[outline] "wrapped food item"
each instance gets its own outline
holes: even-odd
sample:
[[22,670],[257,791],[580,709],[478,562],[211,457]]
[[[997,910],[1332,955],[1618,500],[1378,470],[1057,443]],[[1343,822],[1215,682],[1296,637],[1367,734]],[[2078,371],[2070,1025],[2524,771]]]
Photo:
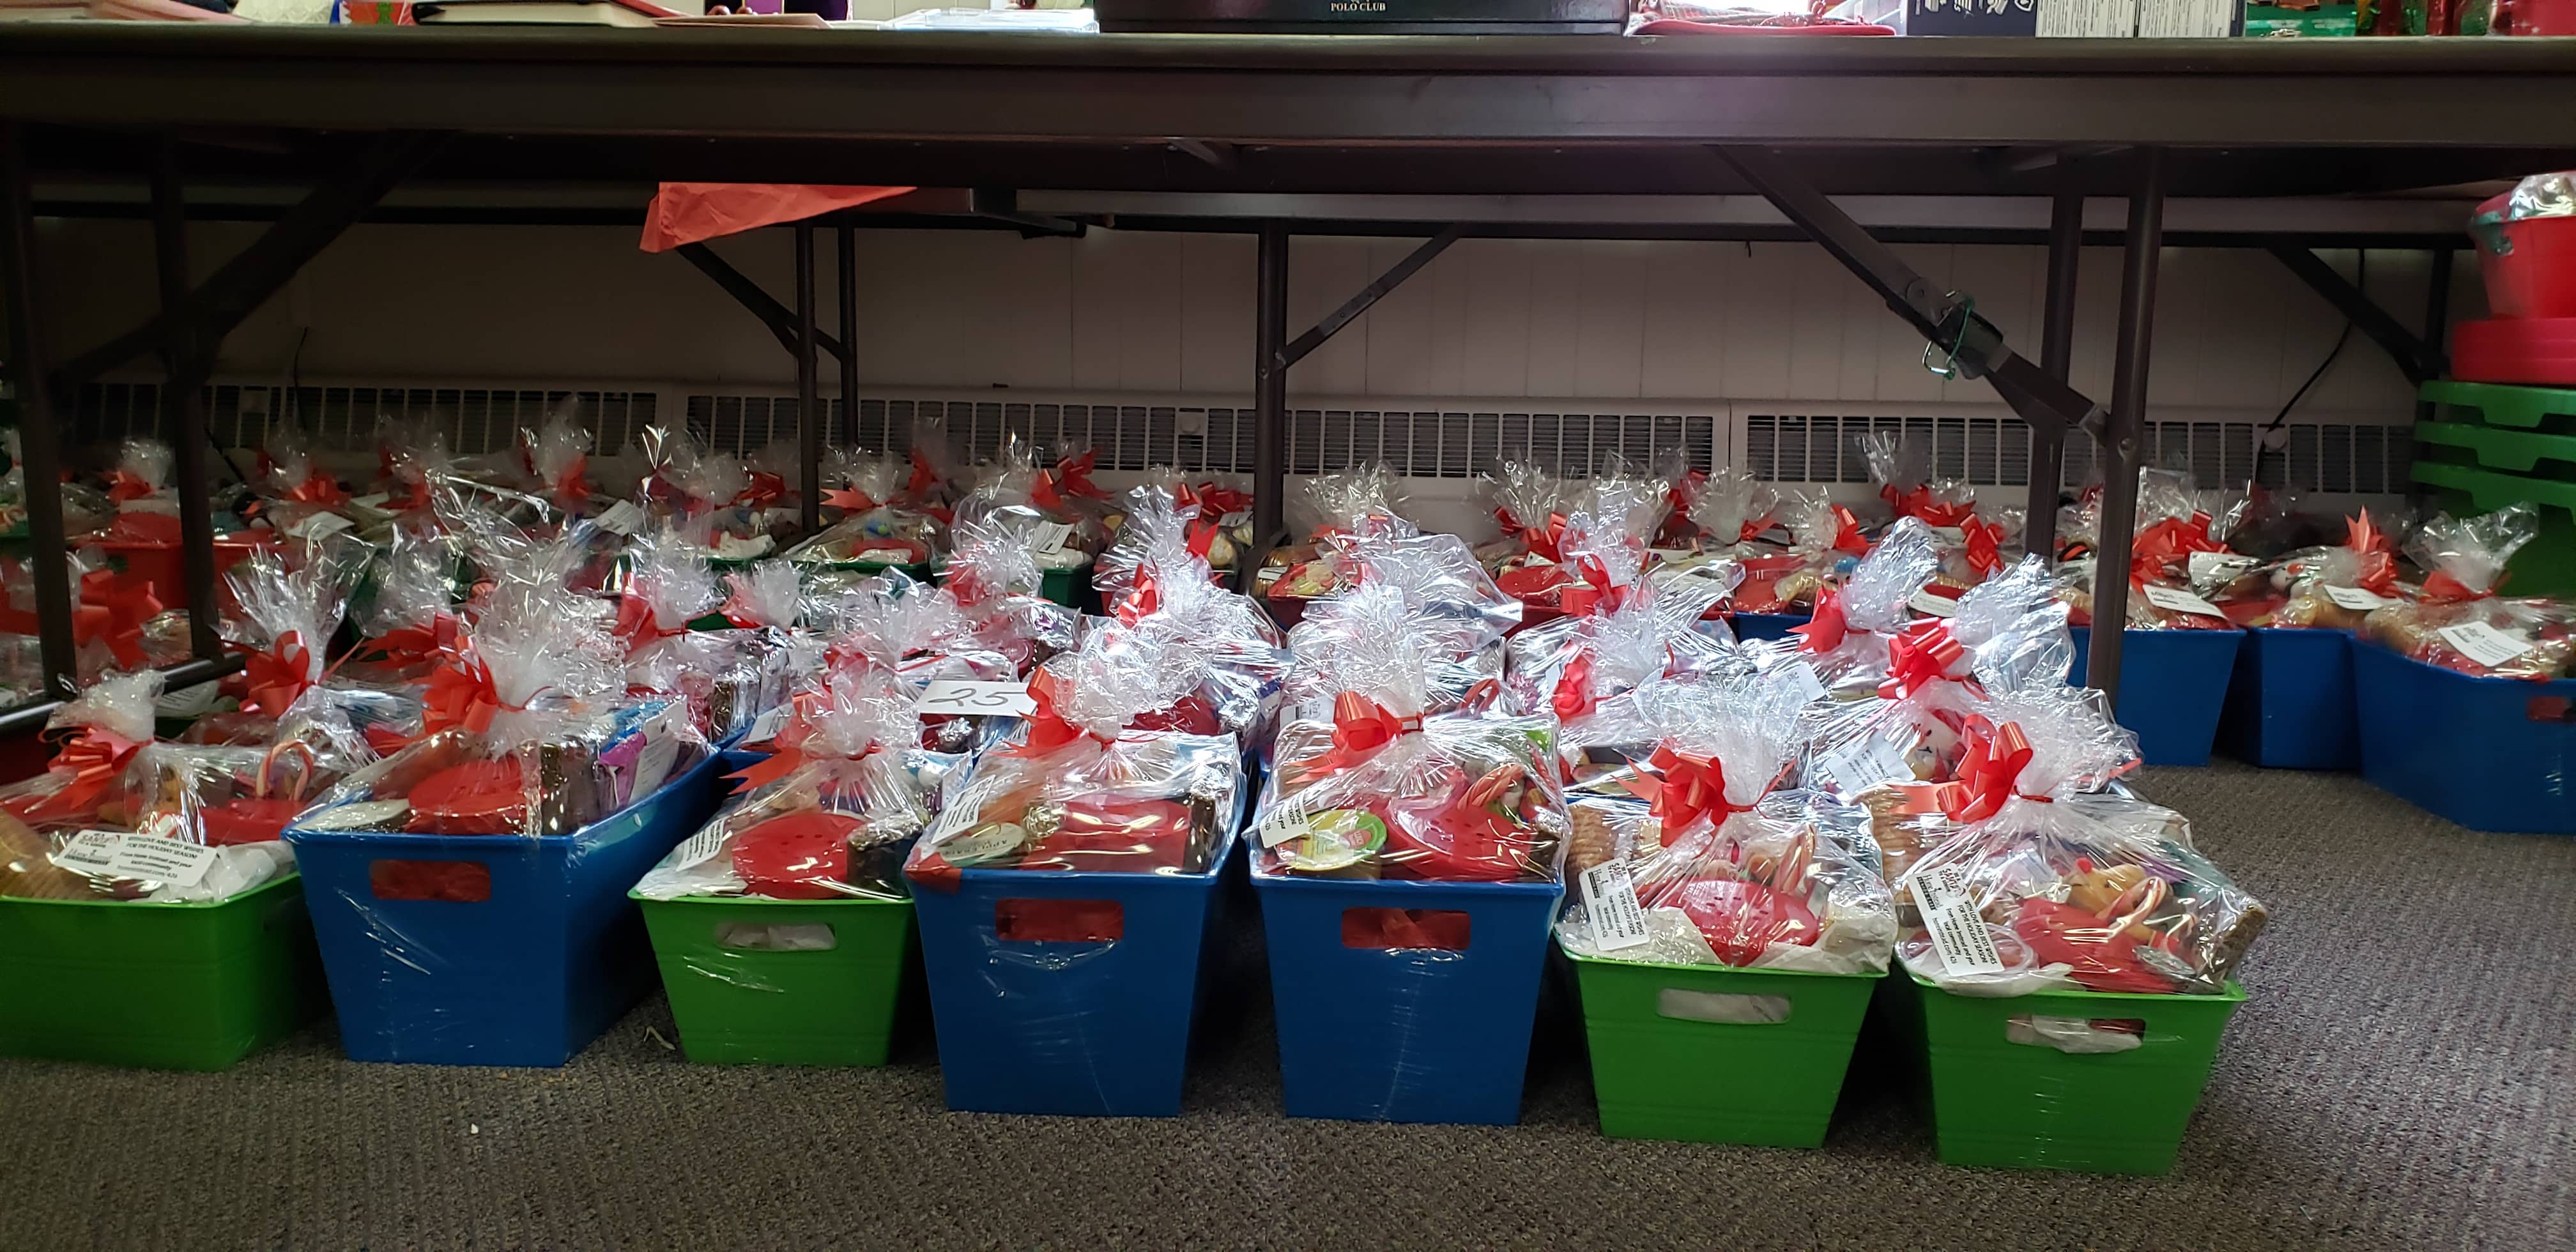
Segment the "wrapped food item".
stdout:
[[1232,737],[1139,728],[1138,721],[1163,713],[1192,693],[1182,667],[1153,664],[1152,639],[1130,637],[1120,649],[1087,644],[1050,660],[1029,685],[1035,708],[1013,740],[981,750],[961,782],[951,782],[948,804],[913,849],[904,872],[916,889],[953,890],[966,869],[1201,874],[1221,862],[1231,846],[1244,788],[1240,748]]
[[44,870],[35,870],[36,848],[24,835],[12,841],[7,872],[0,872],[0,894],[28,894],[57,899],[104,898],[155,903],[212,903],[232,898],[292,872],[294,857],[277,835],[292,814],[270,812],[292,800],[267,798],[263,779],[258,799],[238,794],[245,765],[255,772],[263,758],[257,749],[195,748],[149,742],[141,748],[122,780],[124,794],[96,826],[41,838]]
[[2546,598],[2498,598],[2494,593],[2504,580],[2506,563],[2538,532],[2537,506],[2519,501],[2492,513],[2466,518],[2437,513],[2407,544],[2407,554],[2428,572],[2418,599],[2398,601],[2371,611],[2364,620],[2364,634],[2415,659],[2473,675],[2546,681],[2569,673],[2576,656],[2576,606]]
[[519,441],[530,490],[549,499],[567,517],[591,516],[597,489],[587,474],[594,439],[590,429],[580,418],[578,397],[570,395],[551,407],[539,425],[520,430]]
[[1256,592],[1275,603],[1295,604],[1336,595],[1356,581],[1357,571],[1344,558],[1338,539],[1357,534],[1410,535],[1419,531],[1398,512],[1401,501],[1397,478],[1383,462],[1368,462],[1343,471],[1324,473],[1304,481],[1294,514],[1307,539],[1272,550],[1256,577]]
[[37,829],[120,824],[127,816],[119,804],[121,780],[139,752],[153,741],[155,705],[163,690],[163,677],[157,669],[128,674],[112,674],[86,687],[78,697],[61,705],[47,718],[47,734],[67,734],[44,772],[0,788],[0,810]]
[[762,487],[739,456],[707,449],[684,428],[649,425],[638,433],[638,445],[649,471],[645,488],[646,496],[690,521],[683,533],[702,541],[712,559],[745,562],[772,553],[776,544],[768,529]]
[[1073,645],[1081,618],[1075,610],[1042,597],[1041,555],[1053,533],[1040,534],[1025,515],[1007,513],[984,516],[961,515],[952,536],[954,545],[941,589],[968,621],[978,648],[1008,657],[1022,674],[1028,673],[1053,654]]
[[1074,570],[1086,566],[1106,542],[1107,493],[1089,480],[1096,457],[1090,452],[1066,456],[1051,467],[1042,466],[1026,443],[1016,436],[1006,439],[994,463],[978,468],[976,482],[957,506],[958,521],[996,521],[1025,528],[1033,535],[1032,556],[1042,570]]
[[1711,469],[1690,500],[1690,517],[1709,545],[1744,556],[1741,545],[1751,544],[1772,527],[1773,513],[1779,502],[1773,489],[1740,467],[1729,464]]
[[912,685],[884,670],[829,671],[795,696],[770,756],[737,774],[737,797],[726,810],[647,873],[635,891],[646,899],[747,895],[778,899],[901,898],[905,893],[900,871],[913,841],[928,821],[934,792],[924,786],[947,768],[918,747],[921,734]]
[[1646,803],[1610,819],[1611,857],[1581,870],[1576,894],[1558,923],[1559,941],[1575,955],[1676,964],[1710,964],[1842,974],[1884,971],[1898,927],[1889,890],[1842,833],[1819,824],[1816,809],[1801,796],[1773,793],[1795,763],[1797,713],[1810,694],[1792,673],[1777,669],[1734,680],[1650,684],[1638,694],[1648,723],[1658,728],[1660,741],[1636,786]]
[[343,663],[344,671],[387,683],[423,678],[457,636],[456,598],[459,555],[447,539],[415,527],[397,526],[388,543],[375,552],[368,580],[371,592],[351,605],[350,614],[359,640]]
[[1937,803],[1959,830],[1904,871],[1896,886],[1920,922],[1900,940],[1898,954],[1912,973],[1956,994],[2009,997],[2052,988],[2151,994],[2220,994],[2264,924],[2268,911],[2193,848],[2180,816],[2140,800],[2088,794],[2137,763],[2136,737],[2113,722],[2096,691],[2058,687],[2000,696],[1972,728],[1968,759],[1957,781],[1940,790]]
[[801,564],[852,564],[864,566],[916,565],[930,560],[942,542],[943,522],[911,499],[907,491],[915,469],[906,459],[862,452],[843,456],[834,468],[843,486],[826,491],[824,505],[842,510],[842,519],[790,549],[788,558]]
[[175,457],[169,445],[156,438],[133,436],[121,441],[117,460],[106,476],[106,493],[115,510],[115,517],[100,536],[105,541],[123,543],[176,544],[179,540],[177,497],[169,485]]
[[[1259,538],[1252,533],[1254,494],[1228,478],[1206,479],[1188,490],[1197,503],[1198,517],[1193,525],[1193,545],[1204,546],[1206,560],[1217,570],[1234,570]],[[1196,537],[1200,530],[1212,531],[1203,541]]]
[[1553,881],[1562,856],[1566,818],[1551,718],[1503,716],[1476,709],[1434,714],[1435,670],[1447,654],[1423,632],[1402,588],[1392,583],[1365,581],[1291,634],[1298,661],[1291,689],[1328,694],[1330,713],[1290,720],[1276,738],[1276,764],[1261,803],[1256,872],[1471,881]]
[[1817,594],[1870,548],[1852,512],[1819,492],[1783,498],[1776,515],[1790,532],[1790,544],[1781,553],[1744,558],[1745,578],[1734,597],[1733,606],[1739,612],[1782,613],[1813,603]]
[[2190,559],[2191,582],[2240,626],[2360,630],[2369,612],[2395,602],[2397,569],[2387,539],[2364,509],[2348,522],[2346,542],[2340,546],[2299,549],[2257,564],[2249,557],[2195,553]]
[[1102,558],[1104,572],[1121,588],[1110,608],[1117,624],[1094,627],[1103,632],[1134,631],[1170,641],[1163,654],[1199,671],[1194,694],[1176,706],[1168,727],[1212,734],[1221,729],[1247,740],[1267,735],[1289,670],[1289,654],[1276,623],[1251,599],[1220,585],[1198,544],[1206,531],[1194,511],[1153,486],[1131,493],[1133,504],[1117,545]]

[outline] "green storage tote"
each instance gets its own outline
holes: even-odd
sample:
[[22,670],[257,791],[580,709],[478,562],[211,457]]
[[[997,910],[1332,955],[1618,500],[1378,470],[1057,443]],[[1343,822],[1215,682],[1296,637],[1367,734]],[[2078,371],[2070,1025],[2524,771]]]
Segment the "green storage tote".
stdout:
[[0,899],[0,1045],[0,1054],[146,1068],[219,1071],[287,1035],[315,1015],[323,1003],[320,965],[298,875],[290,875],[220,903],[154,903],[106,900]]
[[[1878,976],[1617,961],[1567,954],[1576,968],[1602,1132],[1609,1137],[1812,1148],[1823,1142]],[[1693,1019],[1691,1001],[1702,995],[1785,997],[1789,1014],[1778,1023],[1750,1024]]]
[[[2224,1028],[2246,993],[2232,982],[2223,995],[2141,995],[2071,990],[2001,998],[1959,996],[1901,971],[1887,979],[1897,1034],[1921,1045],[1940,1160],[1950,1165],[2142,1175],[2167,1174],[2211,1073]],[[2005,1037],[2009,1019],[2023,1014],[2143,1022],[2142,1046],[2121,1053],[2077,1054],[2011,1042]]]
[[2414,481],[2437,488],[2441,505],[2456,514],[2489,512],[2520,500],[2538,504],[2539,528],[2535,538],[2508,562],[2508,577],[2499,590],[2505,596],[2576,595],[2576,481],[2555,481],[2514,475],[2460,464],[2418,459],[2411,470]]
[[[686,1058],[695,1063],[842,1066],[883,1066],[915,944],[914,910],[910,900],[866,899],[791,901],[736,897],[698,897],[652,901],[638,897]],[[834,942],[829,949],[770,950],[729,945],[725,939],[742,927],[829,926]]]

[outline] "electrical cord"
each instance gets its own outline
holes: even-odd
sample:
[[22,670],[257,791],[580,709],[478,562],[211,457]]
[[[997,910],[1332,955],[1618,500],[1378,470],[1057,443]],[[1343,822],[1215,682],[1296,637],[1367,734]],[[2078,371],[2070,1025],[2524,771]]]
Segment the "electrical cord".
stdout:
[[[2332,366],[2348,343],[2355,329],[2355,322],[2348,317],[2340,333],[2327,354],[2281,407],[2274,417],[2257,431],[2254,450],[2254,462],[2248,484],[2249,493],[2260,484],[2263,463],[2266,453],[2280,455],[2286,460],[2286,439],[2276,439],[2294,408]],[[2367,249],[2356,252],[2355,290],[2367,299]]]

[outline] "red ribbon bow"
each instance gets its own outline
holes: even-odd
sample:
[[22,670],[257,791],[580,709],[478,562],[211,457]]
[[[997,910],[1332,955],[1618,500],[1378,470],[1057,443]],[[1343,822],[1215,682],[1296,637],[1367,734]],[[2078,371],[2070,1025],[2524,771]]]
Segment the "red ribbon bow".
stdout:
[[1041,472],[1031,494],[1032,502],[1049,511],[1063,511],[1068,497],[1104,500],[1108,498],[1107,493],[1092,483],[1090,477],[1096,461],[1096,452],[1086,451],[1078,456],[1065,458],[1053,469]]
[[756,508],[766,508],[784,498],[787,491],[783,477],[777,474],[755,470],[748,473],[748,486],[736,497],[734,502]]
[[2356,584],[2360,588],[2383,594],[2394,582],[2396,569],[2387,537],[2379,531],[2364,507],[2355,518],[2348,519],[2347,547],[2359,557],[2360,572]]
[[1850,510],[1842,505],[1830,505],[1830,511],[1836,522],[1836,536],[1832,544],[1833,549],[1857,556],[1866,555],[1869,549],[1868,541],[1862,537],[1856,518]]
[[[783,779],[808,762],[827,759],[806,751],[815,734],[814,721],[826,697],[821,690],[808,690],[796,696],[790,704],[790,713],[775,738],[773,750],[762,759],[726,777],[737,781],[732,792],[739,794]],[[879,750],[880,745],[872,741],[855,755],[836,759],[859,760]]]
[[1612,585],[1607,569],[1596,557],[1584,556],[1576,562],[1576,571],[1580,578],[1563,585],[1559,593],[1559,606],[1569,615],[1588,616],[1617,610],[1625,603],[1628,587]]
[[823,505],[843,509],[853,513],[863,513],[879,508],[879,502],[865,492],[855,488],[826,489],[823,498]]
[[2190,519],[2166,518],[2140,532],[2133,548],[2131,574],[2133,582],[2146,583],[2162,580],[2174,564],[2185,560],[2192,552],[2224,552],[2226,547],[2209,536],[2210,517],[2205,513],[2195,513]]
[[1670,508],[1677,513],[1687,513],[1708,477],[1707,471],[1693,469],[1674,480],[1667,492],[1666,500]]
[[272,717],[281,716],[303,692],[313,685],[310,668],[311,655],[299,631],[288,631],[267,651],[253,651],[247,656],[244,673],[247,691],[241,707],[244,712],[264,713]]
[[[1529,551],[1553,562],[1561,560],[1561,545],[1566,519],[1562,513],[1551,513],[1543,527],[1523,527],[1522,536]],[[1503,515],[1504,510],[1497,510],[1498,516]]]
[[1217,520],[1238,512],[1249,512],[1255,500],[1249,491],[1211,483],[1202,485],[1197,491],[1202,515]]
[[1981,719],[1970,724],[1966,749],[1955,781],[1934,788],[1935,799],[1942,811],[1954,821],[1965,823],[1981,821],[1994,816],[2008,800],[2017,797],[2045,803],[2051,798],[2016,791],[2019,776],[2034,754],[2024,730],[2015,722],[1992,728]]
[[1893,700],[1925,690],[1931,683],[1944,680],[1966,681],[1952,676],[1950,670],[1966,653],[1965,647],[1957,641],[1947,620],[1935,618],[1914,622],[1889,640],[1889,670],[1879,689],[1880,697]]
[[1132,626],[1145,617],[1160,610],[1160,577],[1151,566],[1138,569],[1128,594],[1122,598],[1116,607],[1115,614],[1120,621]]
[[96,725],[85,726],[61,746],[47,772],[71,776],[62,787],[21,806],[13,801],[10,808],[25,822],[61,821],[84,818],[93,812],[99,797],[117,780],[143,743],[127,739]]
[[1791,628],[1791,632],[1802,637],[1800,651],[1812,654],[1821,654],[1833,651],[1844,643],[1849,633],[1849,624],[1842,604],[1838,587],[1828,587],[1817,594],[1812,617],[1807,624]]
[[661,639],[686,633],[686,625],[675,629],[662,627],[653,606],[647,597],[630,592],[621,597],[613,629],[616,635],[627,640],[630,656]]
[[1650,811],[1658,820],[1666,847],[1675,837],[1703,816],[1718,824],[1734,813],[1751,811],[1752,805],[1733,805],[1727,798],[1723,765],[1717,758],[1680,752],[1667,743],[1659,745],[1645,762],[1649,775],[1626,780],[1627,789],[1651,801]]
[[476,734],[486,733],[499,711],[524,711],[523,706],[506,705],[499,697],[487,665],[470,655],[452,654],[446,664],[429,675],[423,694],[423,725],[425,735],[456,725]]
[[1029,680],[1028,691],[1036,707],[1027,720],[1027,735],[1024,743],[1003,753],[1009,756],[1032,757],[1045,755],[1086,737],[1100,738],[1066,720],[1058,710],[1060,681],[1052,670],[1041,669]]
[[457,638],[457,618],[441,611],[428,627],[408,626],[389,631],[364,646],[365,650],[385,663],[400,665],[416,664],[454,648]]
[[152,484],[140,476],[122,468],[110,470],[107,476],[109,498],[114,502],[120,504],[150,496],[156,491]]
[[1346,759],[1360,757],[1380,749],[1403,734],[1421,731],[1421,717],[1399,717],[1390,710],[1358,693],[1345,691],[1335,698],[1332,742],[1337,753]]
[[1970,514],[1960,525],[1965,542],[1967,564],[1981,578],[1990,577],[2001,568],[2000,544],[2004,531],[1999,523],[1985,521]]
[[941,479],[924,452],[916,448],[910,454],[911,471],[903,491],[917,501],[926,501],[939,489]]
[[1582,649],[1562,670],[1551,694],[1551,706],[1560,721],[1569,722],[1589,714],[1598,706],[1592,688],[1593,660],[1588,649]]
[[94,570],[80,576],[74,621],[76,646],[95,641],[104,642],[121,666],[139,667],[147,661],[141,642],[143,627],[164,609],[148,580],[116,574],[107,570]]
[[588,501],[594,493],[594,487],[586,478],[587,454],[578,454],[556,477],[551,485],[558,502],[568,507]]

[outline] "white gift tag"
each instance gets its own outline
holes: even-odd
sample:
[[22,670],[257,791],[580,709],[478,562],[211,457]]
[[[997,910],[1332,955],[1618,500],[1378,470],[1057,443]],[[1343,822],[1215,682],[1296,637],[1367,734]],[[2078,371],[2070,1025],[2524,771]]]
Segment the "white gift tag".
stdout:
[[2350,611],[2369,612],[2385,606],[2393,601],[2362,588],[2329,585],[2324,588],[2324,593],[2333,604]]
[[791,710],[790,705],[779,705],[759,715],[743,739],[744,743],[759,743],[773,741],[783,728]]
[[2196,585],[2205,585],[2225,579],[2232,579],[2256,563],[2254,558],[2221,552],[2196,552],[2189,553],[2187,560],[2187,572],[2190,581]]
[[1034,552],[1041,557],[1062,553],[1075,529],[1072,524],[1057,522],[1041,522],[1036,530]]
[[1579,879],[1596,947],[1607,952],[1645,945],[1651,937],[1626,861],[1611,861],[1584,871]]
[[2150,604],[2168,611],[2208,617],[2224,620],[2223,612],[2203,598],[2187,590],[2155,584],[2141,584],[2141,590]]
[[62,848],[52,853],[49,859],[58,867],[73,873],[94,876],[104,876],[110,873],[113,857],[121,832],[94,830],[85,830],[71,837]]
[[594,524],[601,529],[622,536],[631,536],[643,523],[646,517],[643,509],[631,501],[619,500],[593,520]]
[[1939,540],[1952,545],[1963,545],[1965,540],[1964,528],[1952,526],[1927,526],[1928,530]]
[[1224,528],[1231,529],[1247,524],[1251,520],[1252,514],[1247,509],[1224,514],[1219,520],[1219,525]]
[[52,858],[57,866],[86,875],[157,882],[180,887],[198,886],[218,857],[217,848],[149,834],[90,830],[80,833]]
[[2500,630],[2484,622],[2472,621],[2440,628],[2438,634],[2462,655],[2479,664],[2491,668],[2498,666],[2530,650],[2532,642],[2519,634]]
[[1990,931],[1967,892],[1966,868],[1951,864],[1931,873],[1916,873],[1911,876],[1911,889],[1929,935],[1946,970],[1953,974],[2000,973],[2005,968]]
[[1791,674],[1802,702],[1810,702],[1822,698],[1828,690],[1814,666],[1803,661],[1792,662]]
[[1024,682],[999,682],[956,680],[939,680],[929,683],[917,705],[920,715],[1025,717],[1035,713],[1036,705]]
[[721,824],[714,824],[690,838],[676,849],[670,868],[677,870],[689,869],[713,859],[723,848],[729,830]]
[[1884,782],[1914,781],[1914,771],[1898,748],[1873,734],[1845,744],[1818,756],[1817,767],[1847,795]]
[[646,741],[635,762],[634,786],[629,791],[629,800],[641,800],[656,791],[668,778],[676,761],[680,744],[675,720],[679,711],[671,708],[649,720],[642,731]]
[[1940,595],[1926,588],[1917,590],[1908,600],[1908,605],[1915,610],[1930,616],[1942,618],[1956,617],[1959,601],[1954,598]]
[[340,531],[352,529],[355,525],[352,520],[340,514],[326,511],[308,515],[287,530],[288,536],[309,541],[317,541]]
[[382,509],[391,499],[390,493],[377,492],[352,498],[351,503],[357,506],[372,509]]

